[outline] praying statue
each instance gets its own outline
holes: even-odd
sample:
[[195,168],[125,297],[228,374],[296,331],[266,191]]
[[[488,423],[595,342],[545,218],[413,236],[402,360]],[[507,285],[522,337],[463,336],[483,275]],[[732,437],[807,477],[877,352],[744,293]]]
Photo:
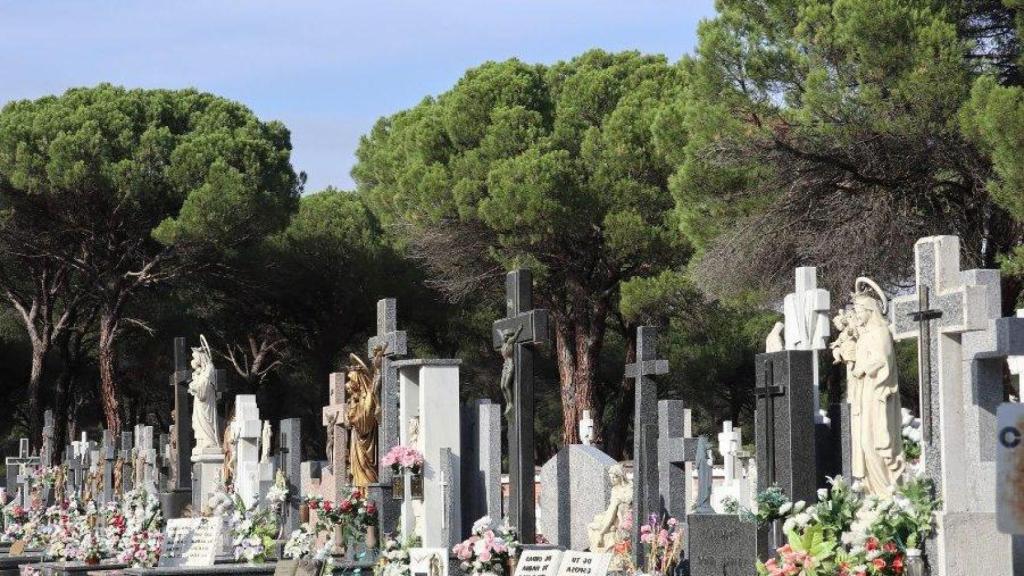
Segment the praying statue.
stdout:
[[851,410],[851,449],[853,478],[861,483],[868,494],[880,497],[891,497],[904,469],[901,429],[902,418],[898,382],[897,368],[892,335],[885,317],[887,299],[876,283],[866,277],[857,278],[852,296],[853,313],[845,317],[852,326],[839,334],[844,341],[833,349],[847,368],[847,397]]
[[502,343],[500,350],[503,362],[500,385],[506,403],[504,414],[508,419],[514,407],[514,395],[513,384],[515,371],[514,350],[519,336],[523,329],[523,325],[521,323],[514,331],[510,330],[505,330],[501,331]]
[[620,525],[632,515],[633,495],[633,487],[632,482],[628,481],[625,472],[620,464],[614,464],[608,470],[608,478],[611,485],[611,494],[609,503],[606,509],[595,517],[587,527],[591,553],[603,553],[610,552],[620,539],[619,534]]
[[192,357],[191,361],[192,377],[187,390],[194,398],[192,414],[192,424],[196,445],[193,449],[193,454],[216,452],[220,452],[217,425],[217,410],[216,403],[217,397],[214,378],[214,369],[212,357],[212,351],[205,337],[201,335],[200,340],[201,344],[200,348],[192,348]]
[[270,421],[263,421],[260,446],[261,453],[260,458],[260,463],[267,463],[270,461],[271,443],[272,431]]
[[384,351],[383,347],[376,347],[373,356],[374,370],[372,370],[355,354],[349,355],[354,364],[348,367],[346,386],[346,423],[350,433],[349,445],[348,464],[352,479],[352,485],[357,488],[365,488],[378,481],[378,426],[381,414],[379,394],[380,366],[382,362]]

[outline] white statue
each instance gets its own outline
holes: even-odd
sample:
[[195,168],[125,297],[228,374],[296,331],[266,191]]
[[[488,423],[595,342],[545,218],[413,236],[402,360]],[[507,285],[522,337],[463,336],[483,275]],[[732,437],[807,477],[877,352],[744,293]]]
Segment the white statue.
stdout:
[[263,423],[260,446],[261,450],[260,463],[267,463],[270,461],[271,443],[272,431],[270,421],[264,421]]
[[193,355],[191,360],[192,378],[189,384],[188,391],[194,398],[192,416],[193,433],[197,443],[192,453],[216,452],[220,451],[217,427],[217,409],[216,405],[217,395],[214,379],[214,368],[212,358],[212,352],[206,339],[201,334],[200,339],[201,344],[200,348],[192,348]]
[[619,531],[620,525],[630,517],[633,500],[633,483],[627,480],[625,472],[620,464],[613,464],[608,471],[608,477],[611,484],[611,495],[608,507],[594,518],[587,528],[590,547],[590,552],[599,553],[610,552],[615,545],[621,538]]
[[897,368],[892,335],[885,317],[887,299],[877,284],[869,279],[861,277],[857,279],[853,296],[852,330],[845,333],[846,345],[835,347],[847,368],[847,398],[851,408],[851,430],[852,474],[855,480],[860,481],[867,493],[881,497],[891,496],[902,474],[904,465],[901,429],[902,418],[898,384]]
[[780,352],[785,350],[785,345],[783,337],[783,333],[785,326],[782,322],[776,322],[768,336],[765,343],[765,352],[768,353]]

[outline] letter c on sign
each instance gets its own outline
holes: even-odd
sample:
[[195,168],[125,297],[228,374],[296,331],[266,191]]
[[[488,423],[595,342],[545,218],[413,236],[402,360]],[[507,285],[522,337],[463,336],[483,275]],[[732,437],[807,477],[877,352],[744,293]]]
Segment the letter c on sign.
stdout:
[[1020,430],[1015,427],[1009,426],[1000,430],[999,435],[999,440],[1002,445],[1007,448],[1016,448],[1021,444],[1022,434]]

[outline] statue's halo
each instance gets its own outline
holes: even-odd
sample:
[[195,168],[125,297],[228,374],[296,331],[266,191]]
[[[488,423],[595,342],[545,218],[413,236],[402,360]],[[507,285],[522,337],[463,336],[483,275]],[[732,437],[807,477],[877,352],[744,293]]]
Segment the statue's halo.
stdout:
[[865,285],[873,290],[877,294],[880,301],[880,306],[882,314],[887,314],[888,300],[885,294],[876,282],[866,277],[858,277],[855,282],[855,296],[867,292],[862,287]]

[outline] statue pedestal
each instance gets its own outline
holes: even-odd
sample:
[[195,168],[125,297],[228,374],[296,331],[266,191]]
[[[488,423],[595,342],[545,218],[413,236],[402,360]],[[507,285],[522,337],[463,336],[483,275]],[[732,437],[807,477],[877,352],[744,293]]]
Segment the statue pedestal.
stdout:
[[191,458],[193,463],[192,478],[193,487],[192,492],[192,503],[194,513],[201,513],[203,507],[210,495],[221,488],[221,472],[224,460],[224,454],[219,450],[204,452],[193,452]]

